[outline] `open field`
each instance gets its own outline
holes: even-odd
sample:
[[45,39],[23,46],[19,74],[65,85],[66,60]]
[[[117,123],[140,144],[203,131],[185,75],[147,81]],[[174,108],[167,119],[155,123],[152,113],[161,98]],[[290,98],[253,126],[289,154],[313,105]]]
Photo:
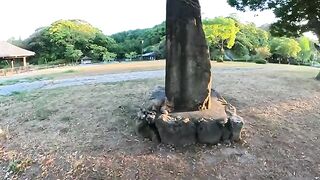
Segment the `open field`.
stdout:
[[[213,86],[229,101],[238,108],[238,112],[245,120],[246,124],[242,142],[229,145],[205,146],[200,145],[184,148],[175,148],[156,144],[138,137],[133,133],[133,124],[138,109],[147,101],[151,91],[158,85],[164,86],[164,77],[150,79],[65,87],[47,90],[42,89],[29,92],[22,92],[9,96],[0,96],[0,141],[1,145],[0,154],[0,177],[24,179],[159,179],[320,179],[320,83],[313,79],[319,70],[315,68],[272,64],[262,65],[239,63],[215,63]],[[29,74],[29,78],[45,74],[60,73],[57,79],[61,79],[112,73],[163,69],[164,61],[155,61],[150,64],[144,63],[115,64],[92,67],[71,67],[72,73],[61,73],[71,69],[64,69],[59,71]]]
[[[159,70],[164,69],[165,65],[165,60],[156,60],[158,61],[127,62],[117,63],[92,65],[74,66],[69,66],[51,69],[46,69],[17,74],[6,77],[0,77],[0,82],[10,79],[17,79],[35,77],[40,77],[44,78],[57,79],[88,76],[93,75],[97,75],[109,73],[133,72],[140,71],[155,70]],[[234,62],[218,63],[212,62],[212,65],[216,67],[244,67],[257,66],[253,63],[240,63]]]

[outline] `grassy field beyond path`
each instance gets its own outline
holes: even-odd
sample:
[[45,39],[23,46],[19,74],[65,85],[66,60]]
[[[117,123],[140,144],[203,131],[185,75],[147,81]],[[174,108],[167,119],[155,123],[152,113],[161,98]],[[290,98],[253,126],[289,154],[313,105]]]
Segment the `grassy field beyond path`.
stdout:
[[[35,71],[14,75],[7,77],[0,77],[0,82],[6,80],[24,78],[36,77],[40,78],[61,79],[67,78],[88,76],[106,74],[112,73],[133,72],[137,71],[160,70],[165,69],[165,60],[160,60],[156,61],[146,61],[138,62],[140,61],[130,62],[114,63],[108,64],[104,64],[77,66],[70,66],[58,68],[51,69],[47,69]],[[248,67],[284,67],[294,69],[302,69],[309,68],[311,67],[297,66],[293,66],[285,67],[289,65],[268,64],[266,65],[261,65],[253,63],[231,62],[217,63],[212,61],[212,69],[219,68],[230,68],[235,67],[239,68]]]

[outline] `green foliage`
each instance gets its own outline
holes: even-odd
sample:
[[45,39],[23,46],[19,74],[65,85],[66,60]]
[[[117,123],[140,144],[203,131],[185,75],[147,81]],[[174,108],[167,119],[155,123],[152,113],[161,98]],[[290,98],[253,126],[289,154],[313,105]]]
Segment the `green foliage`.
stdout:
[[[19,46],[25,46],[36,53],[36,58],[30,61],[33,63],[53,65],[71,63],[77,62],[82,57],[87,56],[92,58],[94,62],[111,61],[116,58],[123,59],[133,59],[142,53],[151,52],[155,53],[157,59],[165,58],[166,50],[165,23],[160,24],[148,29],[141,29],[122,32],[115,34],[110,37],[106,36],[98,29],[83,21],[77,20],[60,20],[47,27],[40,28]],[[210,59],[219,61],[228,60],[250,61],[263,60],[268,59],[269,62],[282,62],[287,64],[288,60],[291,64],[296,62],[311,63],[320,59],[319,54],[312,44],[307,38],[303,37],[297,41],[291,38],[281,38],[271,37],[269,33],[262,29],[258,28],[253,24],[243,24],[238,21],[236,17],[229,17],[227,18],[220,17],[213,19],[207,19],[203,21],[204,29],[210,50]],[[4,61],[0,61],[0,66],[9,66]],[[13,39],[9,40],[18,44],[22,41]]]
[[10,66],[10,65],[7,61],[3,60],[0,59],[0,69],[5,68],[9,68]]
[[115,53],[107,52],[106,51],[103,55],[103,61],[106,62],[114,61],[117,56]]
[[233,19],[229,18],[217,17],[218,18],[204,20],[203,25],[204,23],[204,31],[206,36],[207,42],[211,45],[219,47],[223,49],[224,45],[225,41],[226,43],[226,47],[230,49],[231,48],[232,48],[235,42],[236,35],[239,31],[239,29],[236,25],[236,23]]
[[26,40],[24,42],[27,48],[35,52],[36,52],[36,63],[40,64],[53,62],[59,59],[66,63],[77,62],[82,56],[86,56],[93,55],[92,59],[93,58],[97,61],[102,61],[106,59],[110,60],[114,58],[114,54],[110,54],[107,48],[114,49],[115,45],[115,41],[112,39],[106,36],[99,30],[88,23],[80,20],[60,20],[55,22],[48,27],[40,28]]
[[260,47],[256,49],[256,55],[253,56],[253,60],[265,60],[271,56],[270,49],[267,47]]
[[220,63],[224,62],[225,61],[221,58],[216,60],[216,61]]
[[250,54],[249,48],[239,41],[237,40],[235,43],[234,47],[232,49],[236,56],[240,57],[249,56],[250,58],[249,54]]
[[270,42],[270,47],[271,53],[279,55],[285,58],[296,58],[301,49],[298,42],[295,39],[282,37],[280,38],[273,38]]
[[71,60],[73,62],[79,60],[80,58],[83,54],[81,50],[79,50],[75,49],[74,45],[71,45],[70,44],[66,45],[66,47],[64,57],[67,59]]
[[129,52],[131,53],[126,53],[125,56],[127,59],[131,60],[137,57],[138,54],[135,52]]
[[236,39],[237,44],[238,44],[246,48],[250,53],[250,54],[254,53],[255,49],[261,47],[266,47],[268,44],[269,36],[267,32],[259,28],[258,28],[253,24],[239,24],[240,28],[240,32],[237,34]]
[[93,58],[96,61],[112,61],[116,56],[116,54],[108,52],[107,48],[105,48],[105,47],[94,44],[92,44],[91,46],[90,44],[90,49],[91,49],[89,53],[89,56]]
[[275,15],[279,19],[276,23],[271,26],[271,32],[276,35],[295,36],[301,35],[303,32],[312,31],[318,36],[320,42],[320,30],[319,26],[320,22],[319,14],[320,10],[320,1],[318,0],[298,1],[300,0],[239,0],[228,0],[228,3],[232,6],[244,11],[248,6],[252,10],[272,9]]
[[17,39],[16,39],[13,37],[10,38],[6,41],[9,42],[9,43],[19,47],[25,48],[25,46],[22,39],[21,38]]
[[301,37],[299,40],[299,45],[301,49],[301,50],[298,55],[298,59],[301,61],[303,62],[301,63],[309,62],[312,54],[311,44],[310,40],[306,37]]
[[157,53],[160,57],[164,57],[163,49],[165,36],[166,32],[165,31],[165,23],[160,23],[162,24],[157,25],[152,28],[145,29],[141,29],[128,31],[117,33],[111,36],[116,42],[117,44],[115,47],[115,52],[118,56],[118,58],[125,58],[125,55],[131,52],[136,52],[137,54],[141,54],[143,48],[143,52],[148,52],[152,51]]
[[224,52],[223,52],[219,49],[215,48],[211,48],[210,52],[210,56],[211,60],[222,61],[223,63],[224,57]]
[[152,51],[156,53],[157,59],[165,59],[166,55],[166,40],[164,35],[161,39],[161,41],[153,46],[153,50]]
[[267,61],[263,59],[256,59],[254,62],[257,64],[267,64]]

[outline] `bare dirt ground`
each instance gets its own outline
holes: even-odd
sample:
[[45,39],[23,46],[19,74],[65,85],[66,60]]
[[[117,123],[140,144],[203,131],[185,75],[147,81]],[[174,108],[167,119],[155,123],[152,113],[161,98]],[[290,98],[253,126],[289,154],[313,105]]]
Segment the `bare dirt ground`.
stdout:
[[[214,77],[214,87],[229,101],[238,108],[238,112],[246,121],[245,130],[243,134],[243,141],[235,144],[210,146],[200,145],[182,148],[175,148],[156,144],[138,137],[134,134],[133,125],[137,110],[147,101],[151,91],[158,85],[164,85],[164,78],[78,86],[48,90],[39,90],[27,93],[20,93],[10,96],[0,97],[0,124],[2,131],[0,131],[1,144],[0,155],[0,177],[11,179],[320,179],[320,83],[314,80],[318,70],[313,68],[290,66],[267,65],[260,71],[235,71],[242,66],[225,64],[230,70],[223,73],[215,72]],[[261,66],[248,64],[245,68],[256,68]],[[225,66],[220,64],[216,66]]]

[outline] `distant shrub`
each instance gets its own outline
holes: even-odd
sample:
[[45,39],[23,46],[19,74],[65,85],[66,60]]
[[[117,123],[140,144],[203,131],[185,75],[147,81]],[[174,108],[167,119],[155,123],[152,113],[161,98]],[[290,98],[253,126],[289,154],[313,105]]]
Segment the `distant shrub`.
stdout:
[[294,65],[299,65],[302,63],[296,59],[291,58],[288,60],[289,64]]
[[256,48],[256,56],[255,54],[252,58],[255,60],[264,60],[271,56],[270,49],[267,47],[258,47],[260,48]]
[[212,47],[210,54],[211,60],[221,61],[220,62],[222,61],[223,63],[224,58],[224,54],[225,53],[221,52],[221,49],[213,48]]
[[268,62],[266,60],[262,59],[259,59],[255,60],[255,63],[260,64],[266,64]]
[[217,59],[216,61],[221,63],[225,61],[222,59]]
[[65,64],[67,61],[64,59],[59,59],[57,60],[48,62],[47,65],[54,65]]

